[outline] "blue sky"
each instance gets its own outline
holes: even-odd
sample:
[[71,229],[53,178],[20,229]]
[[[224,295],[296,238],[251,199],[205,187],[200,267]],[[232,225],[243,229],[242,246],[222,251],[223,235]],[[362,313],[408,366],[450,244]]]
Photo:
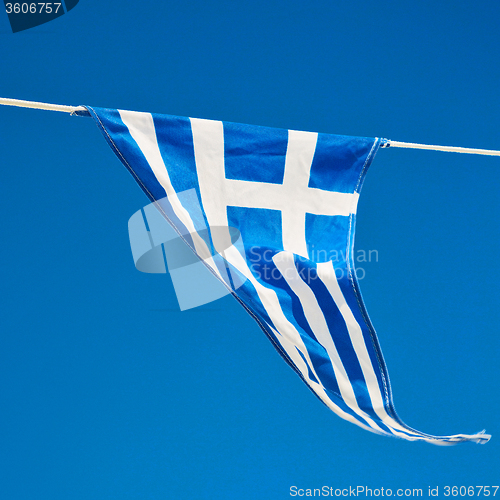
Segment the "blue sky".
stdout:
[[[134,267],[127,234],[127,219],[148,201],[115,157],[90,119],[49,112],[2,107],[0,114],[2,181],[0,185],[1,229],[0,390],[0,481],[3,497],[17,499],[218,499],[289,498],[290,487],[306,488],[364,486],[372,488],[419,488],[457,486],[500,484],[499,367],[499,211],[500,162],[499,158],[394,149],[380,150],[367,175],[358,210],[356,249],[377,250],[379,260],[361,264],[367,273],[360,286],[389,368],[397,413],[412,427],[434,434],[472,433],[485,428],[494,438],[484,446],[468,444],[445,448],[378,437],[341,420],[322,405],[280,358],[255,323],[230,296],[192,311],[180,312],[168,276],[140,274]],[[0,96],[57,103],[149,111],[270,126],[434,144],[500,149],[498,83],[500,79],[500,6],[496,1],[280,2],[102,2],[83,0],[69,13],[43,26],[12,35],[5,14],[0,15],[1,72]]]

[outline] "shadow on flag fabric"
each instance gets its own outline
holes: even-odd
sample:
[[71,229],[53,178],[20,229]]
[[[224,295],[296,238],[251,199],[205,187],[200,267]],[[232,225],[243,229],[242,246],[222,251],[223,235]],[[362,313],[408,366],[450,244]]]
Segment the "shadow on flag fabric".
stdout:
[[[356,209],[365,174],[383,140],[312,133],[146,113],[86,107],[110,146],[152,202],[166,198],[158,208],[188,245],[203,261],[256,321],[282,357],[322,402],[341,418],[377,434],[444,445],[468,441],[484,443],[491,437],[483,432],[472,435],[433,436],[414,430],[402,422],[394,408],[388,374],[376,334],[364,306],[355,273],[353,255]],[[205,238],[197,234],[197,227],[235,228],[240,232],[243,245],[239,249],[232,245],[229,231],[217,231]],[[204,221],[179,199],[178,193],[194,189]]]

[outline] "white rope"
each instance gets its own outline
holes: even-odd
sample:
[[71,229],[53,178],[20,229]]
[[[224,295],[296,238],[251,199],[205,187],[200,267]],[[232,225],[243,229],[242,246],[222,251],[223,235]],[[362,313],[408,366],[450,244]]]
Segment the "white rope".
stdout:
[[[402,148],[421,149],[451,152],[477,154],[495,156],[500,156],[500,151],[456,147],[429,145],[418,144],[393,141],[389,140],[385,140],[381,146],[386,148],[391,147]],[[79,111],[87,111],[83,106],[77,106],[57,105],[38,102],[29,101],[5,98],[0,98],[0,105],[6,105],[39,109],[72,113]]]
[[448,152],[452,152],[474,154],[486,155],[495,156],[500,156],[500,151],[468,148],[445,146],[427,145],[411,143],[400,142],[388,140],[382,147],[395,147],[400,148],[421,149],[441,151]]
[[47,110],[65,112],[69,113],[73,113],[77,111],[85,111],[86,107],[78,106],[57,105],[38,102],[29,101],[13,99],[4,98],[0,98],[0,104],[13,106]]

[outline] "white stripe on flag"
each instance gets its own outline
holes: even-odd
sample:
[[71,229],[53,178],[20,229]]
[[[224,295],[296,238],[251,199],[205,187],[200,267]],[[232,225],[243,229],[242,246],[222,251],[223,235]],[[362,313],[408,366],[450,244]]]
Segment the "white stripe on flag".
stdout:
[[[227,184],[225,180],[223,122],[217,121],[190,118],[193,138],[195,160],[202,203],[210,226],[216,226],[221,229],[216,234],[212,235],[215,250],[222,254],[226,248],[231,247],[231,239],[228,226],[227,213]],[[225,232],[222,228],[226,228]]]
[[411,431],[400,424],[387,414],[384,404],[376,375],[363,337],[361,328],[355,318],[344,297],[337,280],[333,266],[333,262],[317,263],[317,272],[319,277],[327,288],[344,319],[354,349],[367,385],[368,392],[375,412],[381,419],[395,434],[400,435],[395,429],[399,429],[408,435]]
[[169,201],[176,215],[188,230],[192,237],[196,252],[212,269],[223,282],[228,283],[228,280],[224,280],[221,275],[218,268],[212,258],[211,253],[205,242],[197,232],[193,222],[188,212],[182,205],[171,183],[169,175],[162,158],[157,141],[153,118],[150,113],[119,110],[120,116],[123,122],[127,127],[131,135],[144,155],[156,178],[165,191]]
[[384,432],[372,419],[367,413],[360,409],[356,399],[354,391],[344,366],[332,338],[327,324],[322,311],[312,290],[303,280],[300,276],[295,266],[294,255],[287,252],[282,252],[273,256],[273,260],[278,269],[292,290],[298,297],[302,306],[305,316],[310,326],[320,345],[324,347],[330,360],[343,399],[352,410],[363,418],[375,429],[380,432]]
[[299,355],[295,344],[288,338],[282,335],[272,327],[270,327],[274,333],[278,342],[301,373],[304,380],[327,407],[341,418],[362,428],[367,431],[374,432],[374,429],[363,423],[358,419],[343,410],[334,403],[321,384],[309,378],[308,366],[318,381],[320,380],[317,375],[313,366],[305,363],[303,358]]
[[283,185],[281,192],[283,198],[280,203],[283,207],[282,216],[283,249],[304,257],[308,257],[308,253],[305,234],[306,218],[306,210],[303,197],[308,190],[308,186],[311,167],[315,152],[318,134],[317,133],[288,131],[288,138]]
[[360,325],[356,320],[344,297],[336,278],[332,262],[326,262],[317,264],[318,275],[327,288],[343,317],[346,323],[347,328],[364,376],[372,403],[375,412],[394,435],[411,441],[420,440],[439,445],[447,445],[467,439],[474,438],[479,442],[488,440],[490,435],[468,435],[462,434],[443,437],[431,436],[402,425],[387,413],[372,364],[365,344]]

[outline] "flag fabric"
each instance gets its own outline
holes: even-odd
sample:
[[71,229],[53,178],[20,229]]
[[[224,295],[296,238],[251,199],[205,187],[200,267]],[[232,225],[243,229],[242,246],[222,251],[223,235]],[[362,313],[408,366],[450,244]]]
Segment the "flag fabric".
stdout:
[[[158,208],[186,242],[256,321],[281,356],[320,400],[341,418],[377,434],[444,445],[467,441],[485,443],[491,437],[483,432],[471,435],[432,436],[409,428],[398,416],[394,408],[388,374],[376,334],[364,306],[355,272],[353,253],[356,211],[360,191],[367,169],[384,140],[332,135],[137,112],[86,107],[113,150],[151,200],[164,200]],[[179,194],[193,189],[202,212],[195,210]],[[229,228],[236,228],[241,235],[242,247],[232,246]],[[198,233],[200,227],[220,229],[206,238]]]

